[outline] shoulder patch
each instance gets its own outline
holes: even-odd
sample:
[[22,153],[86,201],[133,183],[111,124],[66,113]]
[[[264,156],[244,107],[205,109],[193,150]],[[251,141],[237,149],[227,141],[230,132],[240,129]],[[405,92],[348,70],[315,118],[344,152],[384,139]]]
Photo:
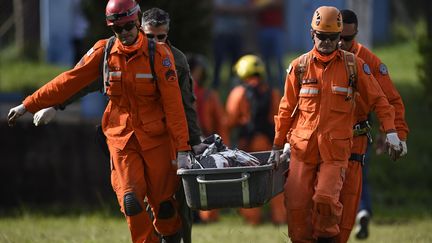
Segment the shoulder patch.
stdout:
[[177,80],[176,73],[174,70],[170,69],[169,70],[165,72],[165,77],[167,81],[175,81]]
[[162,65],[165,67],[170,68],[171,66],[171,62],[169,58],[170,57],[167,57],[162,60]]
[[289,69],[286,69],[287,74],[291,74],[289,73],[291,72],[293,67],[291,63],[288,68]]
[[386,65],[383,63],[382,62],[379,66],[379,72],[383,75],[387,75],[388,73],[388,71]]
[[364,63],[363,66],[363,70],[366,74],[371,75],[371,73],[370,68],[368,64]]

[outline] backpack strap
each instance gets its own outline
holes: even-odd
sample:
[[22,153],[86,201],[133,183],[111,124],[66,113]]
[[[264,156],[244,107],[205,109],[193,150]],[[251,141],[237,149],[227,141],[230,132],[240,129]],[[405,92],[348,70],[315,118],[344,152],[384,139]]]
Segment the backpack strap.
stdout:
[[302,85],[302,80],[306,72],[309,65],[310,60],[310,56],[309,53],[306,53],[301,56],[300,57],[298,65],[295,68],[295,74],[300,88]]
[[154,66],[155,56],[155,41],[152,39],[148,39],[148,42],[149,58],[151,70],[152,75],[154,83],[155,82],[157,82],[157,78]]
[[106,43],[104,50],[103,59],[101,63],[102,63],[102,67],[103,85],[103,94],[106,95],[107,90],[110,85],[109,82],[109,74],[108,57],[112,48],[113,45],[116,38],[115,36],[111,36]]
[[[310,54],[308,53],[306,53],[300,56],[298,65],[295,68],[295,73],[297,81],[299,85],[300,90],[301,89],[303,77],[307,70],[309,66],[310,60]],[[299,101],[297,101],[297,103],[292,112],[290,117],[294,117],[298,109],[299,103]]]
[[344,56],[344,60],[346,71],[347,74],[349,79],[348,82],[348,90],[347,95],[345,99],[347,100],[351,100],[353,96],[353,94],[356,88],[356,85],[358,77],[356,61],[355,56],[353,53],[347,51],[343,51]]

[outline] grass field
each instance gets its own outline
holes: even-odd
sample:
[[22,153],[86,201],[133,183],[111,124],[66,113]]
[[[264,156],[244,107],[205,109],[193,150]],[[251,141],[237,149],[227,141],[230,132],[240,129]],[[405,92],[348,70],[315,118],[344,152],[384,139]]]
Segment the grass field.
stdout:
[[[7,218],[0,218],[0,242],[5,243],[59,243],[63,242],[80,243],[123,243],[130,242],[129,233],[125,222],[121,216],[115,217],[113,216],[109,217],[96,214],[88,214],[80,216],[58,216],[28,215],[20,217]],[[285,225],[281,226],[275,226],[271,224],[266,224],[255,227],[245,225],[240,218],[232,214],[222,217],[220,222],[204,225],[200,224],[193,226],[193,240],[197,243],[236,243],[240,242],[245,243],[280,243],[289,242],[287,235],[287,228]],[[389,221],[372,223],[371,228],[371,235],[367,241],[356,241],[353,236],[350,242],[379,243],[405,243],[409,242],[418,243],[427,243],[432,242],[432,234],[429,229],[432,229],[432,218],[425,218],[421,219],[410,219]]]

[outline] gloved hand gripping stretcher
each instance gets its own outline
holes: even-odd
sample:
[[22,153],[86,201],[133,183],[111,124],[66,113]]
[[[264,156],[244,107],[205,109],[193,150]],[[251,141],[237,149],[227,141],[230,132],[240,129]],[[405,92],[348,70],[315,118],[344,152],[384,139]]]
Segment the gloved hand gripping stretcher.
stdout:
[[227,149],[218,135],[213,135],[206,139],[203,143],[209,143],[209,147],[200,155],[193,157],[192,165],[190,169],[181,168],[176,172],[181,177],[185,192],[186,199],[188,206],[194,209],[206,210],[220,208],[229,208],[236,207],[249,208],[263,205],[276,195],[282,192],[285,181],[285,172],[287,171],[289,162],[289,151],[282,154],[280,164],[268,164],[267,162],[270,155],[270,151],[247,153],[243,151],[234,149],[234,150]]

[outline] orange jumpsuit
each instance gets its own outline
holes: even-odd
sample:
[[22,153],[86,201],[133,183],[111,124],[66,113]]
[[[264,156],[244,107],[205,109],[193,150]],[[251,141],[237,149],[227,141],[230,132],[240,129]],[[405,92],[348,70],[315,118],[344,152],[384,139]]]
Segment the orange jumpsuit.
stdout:
[[[248,126],[252,118],[252,110],[250,98],[248,98],[247,90],[245,85],[239,85],[232,90],[228,96],[226,106],[228,121],[228,125],[230,129],[236,127],[241,129],[242,126]],[[259,130],[258,124],[253,124],[254,128],[251,134],[240,134],[238,141],[238,148],[248,152],[253,152],[271,150],[272,146],[272,140],[273,134],[270,136],[264,132]],[[259,109],[268,111],[266,120],[269,127],[265,128],[274,130],[274,122],[273,118],[276,113],[277,115],[278,106],[281,96],[279,92],[275,89],[269,90],[268,84],[262,83],[257,83],[257,88],[261,94],[268,92],[270,92],[270,100],[267,107],[259,107]],[[272,222],[276,224],[282,224],[286,223],[285,210],[283,194],[279,194],[270,201],[271,215]],[[240,209],[240,212],[248,223],[255,225],[261,224],[262,218],[261,207],[245,209],[247,208]],[[256,81],[250,79],[245,81],[247,82]],[[263,96],[259,98],[265,99]]]
[[293,242],[312,242],[319,237],[335,237],[339,232],[339,224],[342,213],[342,205],[339,201],[340,193],[345,176],[345,172],[351,152],[355,101],[352,97],[360,93],[368,107],[374,107],[378,117],[383,125],[384,130],[388,132],[394,130],[394,108],[390,105],[374,77],[370,74],[368,66],[361,59],[355,58],[358,71],[358,79],[355,86],[355,93],[351,96],[345,64],[343,51],[338,50],[327,56],[322,56],[315,48],[307,54],[311,57],[302,80],[297,80],[295,71],[300,58],[295,59],[288,70],[283,97],[280,102],[278,114],[275,118],[275,134],[274,145],[282,147],[286,140],[289,132],[288,140],[291,145],[291,158],[289,171],[285,186],[285,199],[289,236]]
[[[216,133],[222,137],[224,144],[229,145],[229,138],[227,128],[225,111],[223,106],[216,92],[213,91],[195,84],[194,92],[196,96],[196,108],[198,117],[198,121],[203,134],[206,137]],[[199,211],[200,219],[205,222],[216,222],[219,218],[219,210],[215,209],[211,210],[205,210]]]
[[[393,84],[391,80],[386,67],[377,56],[372,53],[369,49],[354,41],[350,51],[365,61],[370,67],[372,75],[375,77],[391,105],[395,108],[395,125],[398,135],[401,140],[406,140],[408,132],[408,127],[404,117],[405,111],[402,99]],[[346,171],[346,178],[341,191],[340,201],[343,205],[343,212],[340,224],[340,233],[337,238],[337,242],[347,242],[354,224],[361,195],[362,173],[361,163],[355,160],[351,160]],[[351,153],[354,154],[365,155],[367,146],[367,136],[358,136],[353,138],[353,145]],[[370,110],[361,97],[357,97],[359,105],[357,105],[355,113],[356,117],[356,123],[367,120],[367,116]]]
[[[176,174],[177,165],[171,161],[175,159],[175,152],[190,150],[187,125],[176,74],[173,57],[168,47],[163,44],[156,44],[155,63],[155,71],[158,79],[156,84],[152,79],[149,61],[148,42],[144,35],[140,32],[136,43],[131,46],[124,46],[116,39],[108,60],[109,71],[109,83],[107,94],[110,99],[102,119],[102,126],[111,155],[111,180],[113,188],[116,193],[121,210],[126,216],[133,242],[158,242],[154,234],[154,227],[161,235],[170,235],[175,233],[181,228],[181,223],[173,196],[178,187],[179,180]],[[33,94],[25,99],[23,103],[27,110],[33,113],[43,108],[60,104],[100,76],[100,65],[106,40],[100,40],[94,45],[74,68],[61,74],[45,85]],[[144,200],[146,196],[155,216],[153,225],[145,209]]]

